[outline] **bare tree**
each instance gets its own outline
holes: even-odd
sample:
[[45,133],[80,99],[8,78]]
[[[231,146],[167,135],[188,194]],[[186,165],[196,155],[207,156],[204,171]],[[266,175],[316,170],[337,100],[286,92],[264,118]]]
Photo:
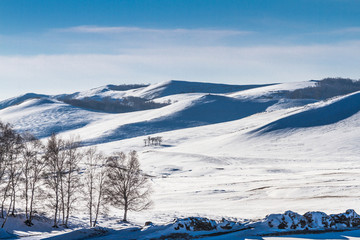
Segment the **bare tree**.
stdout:
[[23,146],[24,146],[22,153],[24,161],[23,175],[24,179],[24,185],[25,209],[26,219],[25,224],[29,226],[33,225],[32,221],[33,217],[33,209],[35,200],[35,196],[38,190],[41,177],[43,170],[45,166],[45,162],[42,155],[44,150],[44,147],[41,142],[28,132],[23,135],[24,142]]
[[1,122],[0,123],[0,182],[3,180],[5,173],[7,165],[7,160],[6,162],[7,155],[7,151],[8,147],[6,143],[7,143],[7,132],[10,127],[10,125],[5,124]]
[[144,145],[147,146],[156,145],[154,146],[161,145],[162,141],[162,137],[159,136],[155,137],[148,136],[148,137],[144,139]]
[[162,137],[158,136],[157,139],[158,145],[161,145],[162,141]]
[[101,210],[100,209],[103,203],[104,187],[105,180],[106,174],[105,161],[105,157],[101,153],[97,153],[96,148],[90,148],[86,153],[86,170],[85,174],[86,182],[86,190],[87,206],[89,214],[90,227],[96,227],[98,217]]
[[4,206],[5,202],[9,195],[10,181],[4,181],[4,180],[6,173],[8,162],[7,160],[8,156],[8,133],[10,129],[11,128],[9,124],[5,124],[1,122],[0,123],[0,183],[2,188],[1,190],[2,194],[1,211],[1,218],[4,218]]
[[151,190],[148,177],[144,175],[141,171],[137,153],[136,151],[132,151],[126,156],[123,152],[118,153],[114,156],[108,158],[107,163],[107,173],[106,196],[107,202],[114,206],[123,208],[124,212],[123,221],[127,221],[127,215],[128,211],[140,211],[149,208],[151,205],[150,196]]
[[[21,152],[22,146],[22,139],[20,135],[15,132],[12,128],[10,124],[1,124],[1,139],[2,145],[1,149],[3,162],[6,167],[4,170],[3,174],[7,174],[7,179],[8,183],[6,185],[3,197],[3,205],[7,197],[10,196],[10,201],[5,220],[2,225],[3,228],[5,224],[9,215],[15,215],[16,194],[22,170],[22,162],[19,156]],[[4,206],[2,205],[2,211]],[[2,174],[2,179],[4,176]]]
[[46,182],[48,186],[52,192],[49,196],[53,198],[52,206],[54,209],[54,223],[53,227],[58,227],[58,216],[60,208],[60,201],[61,189],[64,167],[65,158],[62,150],[64,149],[64,140],[60,139],[54,134],[52,134],[47,143],[45,154],[46,167],[45,176]]
[[2,193],[1,210],[1,215],[0,217],[3,218],[4,218],[4,214],[5,210],[4,211],[6,199],[7,200],[10,196],[9,192],[10,188],[10,181],[5,181],[3,184],[1,191]]
[[68,227],[68,221],[70,214],[73,209],[73,203],[77,200],[76,195],[81,185],[80,176],[79,174],[80,170],[79,163],[82,157],[82,153],[79,151],[80,143],[79,139],[72,138],[66,142],[64,152],[65,150],[64,179],[64,191],[62,195],[63,211],[63,223],[65,227]]

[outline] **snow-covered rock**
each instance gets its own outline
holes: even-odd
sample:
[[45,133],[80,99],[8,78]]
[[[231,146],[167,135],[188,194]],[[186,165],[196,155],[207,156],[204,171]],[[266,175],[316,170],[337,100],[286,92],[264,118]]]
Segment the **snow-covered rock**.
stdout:
[[185,229],[188,231],[210,231],[216,229],[217,225],[216,221],[205,218],[197,217],[188,217],[190,218],[177,219],[175,220],[174,227],[175,230]]
[[323,212],[316,211],[314,212],[308,212],[304,214],[304,217],[307,219],[309,228],[316,229],[328,228],[332,228],[335,226],[335,222],[332,217]]
[[316,211],[308,212],[303,215],[290,211],[287,211],[283,214],[271,214],[267,216],[263,221],[268,227],[274,229],[297,230],[310,230],[333,229],[341,229],[345,227],[351,228],[360,226],[360,216],[354,210],[350,209],[345,212],[346,213],[328,215],[324,212]]
[[332,214],[331,216],[335,223],[338,224],[343,224],[347,227],[356,227],[360,226],[360,215],[359,215],[352,209],[348,209],[345,213],[337,214]]
[[265,221],[270,228],[286,229],[297,230],[302,230],[306,228],[308,224],[307,219],[303,216],[297,213],[291,211],[287,211],[283,214],[272,214],[268,215],[265,219]]
[[174,230],[179,231],[177,230],[196,231],[228,231],[228,230],[241,228],[243,226],[240,222],[232,221],[228,220],[224,218],[221,221],[215,220],[210,219],[202,217],[189,217],[187,218],[179,218],[175,219],[173,224],[171,225]]

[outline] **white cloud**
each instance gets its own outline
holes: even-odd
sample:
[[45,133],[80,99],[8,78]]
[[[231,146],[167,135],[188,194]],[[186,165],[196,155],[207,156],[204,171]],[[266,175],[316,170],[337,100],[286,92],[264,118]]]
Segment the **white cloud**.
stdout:
[[8,97],[21,92],[35,92],[52,93],[71,92],[111,83],[144,83],[165,81],[171,79],[178,79],[215,82],[236,83],[240,84],[251,83],[302,81],[312,79],[318,79],[329,76],[337,76],[359,78],[360,71],[358,67],[360,47],[360,42],[347,42],[342,44],[303,46],[269,46],[247,47],[199,47],[136,49],[128,49],[123,54],[111,55],[102,54],[54,55],[20,56],[0,56],[0,80],[2,84],[2,98]]
[[108,27],[94,26],[90,26],[84,25],[86,26],[79,26],[67,28],[59,29],[54,29],[54,31],[59,32],[82,33],[89,33],[106,34],[113,33],[111,34],[118,33],[138,33],[145,34],[143,33],[158,34],[185,34],[191,35],[195,34],[216,35],[226,36],[239,35],[249,35],[255,32],[249,31],[228,30],[206,29],[186,29],[182,28],[174,29],[154,29],[150,28],[128,27]]

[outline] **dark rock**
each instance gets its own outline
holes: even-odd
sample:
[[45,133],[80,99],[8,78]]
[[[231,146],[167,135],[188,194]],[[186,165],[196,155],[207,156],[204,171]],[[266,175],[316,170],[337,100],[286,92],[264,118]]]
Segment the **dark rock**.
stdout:
[[161,238],[151,239],[152,240],[168,240],[172,239],[177,240],[189,240],[193,238],[188,234],[186,233],[174,233],[167,235],[159,237]]
[[150,221],[146,221],[148,222],[145,222],[145,226],[152,226],[154,224]]
[[216,221],[205,218],[195,217],[188,217],[190,218],[178,219],[176,220],[174,228],[176,230],[178,230],[185,227],[187,231],[210,231],[216,229],[217,226]]

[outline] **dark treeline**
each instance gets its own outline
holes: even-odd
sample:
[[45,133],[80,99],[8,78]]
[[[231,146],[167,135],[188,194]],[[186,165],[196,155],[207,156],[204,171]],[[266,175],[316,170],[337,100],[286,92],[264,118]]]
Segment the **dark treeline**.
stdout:
[[44,144],[29,133],[20,134],[13,130],[11,125],[0,122],[0,199],[1,203],[0,216],[2,220],[2,229],[9,218],[23,212],[25,216],[25,224],[32,227],[35,212],[47,212],[53,219],[53,227],[63,226],[68,227],[70,217],[75,211],[86,211],[89,217],[89,226],[95,226],[104,209],[109,205],[124,209],[123,221],[127,221],[127,211],[139,211],[147,208],[151,205],[149,179],[142,173],[136,151],[132,151],[128,154],[116,153],[110,156],[105,156],[94,148],[82,149],[78,138],[63,139],[54,134]]
[[149,86],[149,84],[127,84],[117,85],[109,84],[111,85],[107,85],[107,86],[109,90],[120,91],[126,91],[128,90],[141,88]]
[[301,89],[297,89],[293,91],[286,93],[286,96],[292,99],[309,99],[324,100],[336,96],[348,94],[353,92],[360,91],[360,81],[350,79],[342,78],[326,78],[316,82],[316,87],[310,87]]
[[81,99],[67,98],[61,99],[66,103],[77,107],[86,108],[92,110],[105,112],[112,113],[119,113],[136,111],[152,109],[159,108],[168,105],[168,103],[157,103],[153,101],[142,98],[129,96],[130,97],[125,97],[121,99],[114,99],[109,97],[98,99],[88,97]]

